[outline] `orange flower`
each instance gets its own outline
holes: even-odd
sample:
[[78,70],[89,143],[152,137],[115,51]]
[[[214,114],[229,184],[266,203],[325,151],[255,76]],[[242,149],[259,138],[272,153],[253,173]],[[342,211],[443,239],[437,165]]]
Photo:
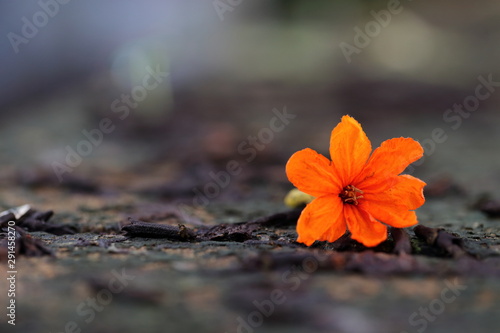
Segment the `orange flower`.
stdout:
[[313,150],[308,148],[295,153],[288,161],[286,168],[288,178],[299,190],[316,197],[303,211],[297,223],[298,241],[309,246],[317,240],[333,242],[343,235],[348,227],[352,238],[369,247],[377,245],[387,239],[387,227],[382,223],[399,228],[409,227],[418,223],[414,210],[421,206],[425,201],[423,193],[424,182],[409,175],[399,175],[410,164],[423,156],[423,149],[418,142],[410,138],[396,138],[385,141],[371,154],[372,148],[369,140],[358,122],[350,116],[343,116],[341,121],[332,132],[330,142],[330,151],[331,161]]

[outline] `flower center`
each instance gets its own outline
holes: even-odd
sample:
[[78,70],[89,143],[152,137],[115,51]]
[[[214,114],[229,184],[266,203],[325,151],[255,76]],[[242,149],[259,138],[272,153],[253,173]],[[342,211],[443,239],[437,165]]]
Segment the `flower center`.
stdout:
[[349,186],[344,187],[341,193],[339,193],[339,197],[341,198],[344,203],[349,204],[357,205],[358,203],[357,199],[362,198],[363,198],[363,196],[357,194],[361,194],[364,192],[352,185],[347,185]]

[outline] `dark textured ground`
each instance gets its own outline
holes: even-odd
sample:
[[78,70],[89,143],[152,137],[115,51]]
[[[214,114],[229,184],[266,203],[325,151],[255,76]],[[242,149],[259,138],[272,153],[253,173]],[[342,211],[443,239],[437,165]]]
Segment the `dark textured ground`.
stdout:
[[[426,325],[426,332],[494,332],[497,326],[497,317],[500,306],[500,290],[498,282],[500,275],[500,222],[470,208],[463,197],[454,195],[429,200],[419,211],[421,224],[431,227],[441,227],[464,240],[463,248],[470,254],[454,258],[445,252],[434,249],[410,232],[414,254],[400,256],[391,253],[392,241],[372,251],[350,244],[339,253],[332,250],[335,246],[321,243],[310,249],[294,242],[295,234],[293,226],[261,228],[254,231],[250,240],[188,242],[149,238],[126,238],[119,230],[129,216],[152,222],[175,226],[180,222],[191,228],[251,220],[288,209],[281,204],[256,200],[239,204],[215,204],[206,209],[183,204],[174,205],[129,194],[106,196],[43,189],[29,192],[29,200],[37,210],[52,209],[56,212],[50,222],[71,225],[78,230],[77,234],[56,236],[45,232],[30,232],[32,237],[39,240],[54,252],[52,256],[18,258],[17,332],[63,332],[67,323],[70,330],[76,325],[84,332],[312,332],[417,332]],[[110,280],[115,280],[113,272],[120,272],[130,276],[124,288],[107,299]],[[2,202],[23,204],[28,194],[20,190],[13,190],[2,195]],[[454,299],[448,303],[438,302],[449,285],[464,286],[445,296]],[[411,315],[431,306],[435,307],[428,320],[421,314]],[[83,302],[97,296],[101,297],[94,310]],[[241,318],[255,326],[242,328]],[[255,303],[262,305],[264,316],[254,312],[259,308]],[[2,322],[2,331],[13,329]],[[3,283],[1,295],[7,294]],[[270,306],[269,300],[277,302]]]

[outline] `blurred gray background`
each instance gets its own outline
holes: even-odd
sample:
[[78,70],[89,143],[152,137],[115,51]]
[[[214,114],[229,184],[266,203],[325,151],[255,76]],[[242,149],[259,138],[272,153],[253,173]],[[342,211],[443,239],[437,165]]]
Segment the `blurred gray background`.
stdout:
[[[500,194],[499,117],[500,93],[494,91],[469,115],[445,121],[446,111],[474,94],[480,76],[500,82],[500,2],[491,0],[474,1],[401,1],[392,13],[387,1],[268,0],[216,1],[147,0],[143,1],[26,1],[1,2],[0,137],[1,180],[6,185],[34,173],[44,172],[54,179],[53,162],[64,163],[68,146],[75,148],[85,137],[82,131],[96,129],[103,118],[110,118],[115,128],[70,172],[74,177],[100,177],[111,186],[132,187],[188,179],[186,188],[206,183],[206,170],[220,170],[228,160],[241,158],[237,148],[240,143],[269,124],[274,108],[287,110],[298,117],[273,139],[244,172],[242,177],[267,174],[260,180],[287,183],[282,166],[293,152],[306,147],[327,153],[329,133],[343,114],[350,114],[360,121],[375,146],[385,139],[407,135],[423,142],[432,139],[433,130],[441,128],[447,139],[425,146],[428,155],[414,173],[426,180],[447,175],[474,193],[488,192]],[[121,120],[112,103],[142,84],[148,68],[160,68],[169,75]],[[119,181],[127,174],[139,175],[137,170],[153,179]],[[358,50],[346,57],[341,47],[349,44]],[[203,169],[193,172],[189,167],[201,165]],[[359,30],[372,36],[359,37]]]

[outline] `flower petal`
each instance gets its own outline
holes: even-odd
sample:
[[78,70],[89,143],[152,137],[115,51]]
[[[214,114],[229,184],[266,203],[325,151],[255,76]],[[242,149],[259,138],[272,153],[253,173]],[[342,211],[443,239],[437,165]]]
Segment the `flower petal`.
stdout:
[[398,175],[405,170],[408,165],[414,162],[422,157],[424,152],[422,146],[416,141],[410,138],[394,138],[383,142],[379,148],[375,149],[362,172],[358,176],[353,183],[357,184],[357,187],[365,191],[371,188],[379,186],[383,188],[387,188],[388,182],[390,178]]
[[341,186],[338,178],[331,167],[330,162],[327,158],[311,149],[308,148],[297,152],[290,158],[286,166],[286,171],[289,181],[301,191],[311,195],[317,197],[334,193],[340,193]]
[[297,223],[297,231],[299,236],[297,241],[305,244],[308,246],[312,245],[316,240],[333,242],[342,236],[346,231],[346,223],[345,225],[343,210],[344,206],[340,198],[336,195],[330,195],[317,198],[305,207]]
[[385,206],[383,207],[379,207],[375,204],[365,208],[370,210],[370,214],[375,218],[380,221],[393,227],[400,228],[404,228],[412,226],[418,224],[418,220],[415,211],[401,210],[389,209]]
[[376,193],[365,192],[363,200],[360,204],[364,210],[370,213],[373,217],[382,222],[391,226],[401,228],[412,226],[418,223],[417,216],[413,210],[421,206],[425,201],[423,193],[424,182],[416,178],[409,175],[402,175],[394,178],[396,178],[396,185],[384,192]]
[[420,207],[425,203],[425,199],[423,189],[426,183],[421,180],[410,175],[398,175],[399,182],[388,192],[391,196],[391,200],[396,202],[401,201],[406,204],[407,208],[410,210],[414,210]]
[[351,238],[354,239],[368,247],[372,247],[377,245],[387,239],[387,227],[381,223],[374,219],[374,217],[358,205],[357,206],[346,204],[344,208],[344,215],[348,228],[351,233]]
[[332,161],[332,165],[338,172],[341,177],[343,186],[349,185],[354,178],[360,173],[369,157],[371,152],[371,143],[359,123],[353,118],[349,116],[343,116],[341,121],[332,131],[330,142],[330,153]]
[[426,183],[410,175],[401,175],[390,179],[389,183],[394,184],[391,187],[384,191],[373,191],[370,189],[365,189],[363,194],[364,202],[371,203],[373,202],[402,210],[415,210],[424,204],[425,200],[423,192],[423,188],[426,184]]

